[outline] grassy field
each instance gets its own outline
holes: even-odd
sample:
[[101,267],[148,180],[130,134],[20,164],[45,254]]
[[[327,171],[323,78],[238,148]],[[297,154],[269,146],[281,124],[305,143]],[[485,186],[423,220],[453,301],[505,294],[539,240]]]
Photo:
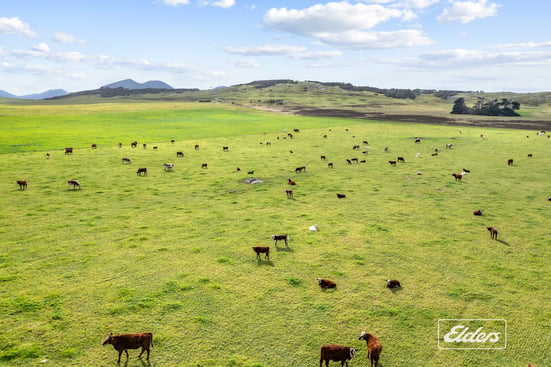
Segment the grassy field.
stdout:
[[[314,366],[319,364],[319,346],[327,341],[356,347],[360,350],[350,366],[368,365],[365,342],[357,340],[362,329],[377,336],[384,346],[379,366],[500,366],[551,365],[550,209],[551,140],[532,131],[457,127],[279,115],[227,106],[158,102],[153,103],[0,107],[0,194],[2,198],[0,217],[0,366],[116,366],[117,352],[100,344],[108,333],[153,332],[154,340],[150,363],[136,359],[138,352],[131,349],[128,366]],[[455,318],[507,319],[508,342],[505,350],[444,350],[438,349],[437,320]],[[251,246],[272,246],[270,261],[257,261]],[[328,277],[338,283],[337,291],[321,291],[316,282],[317,277]],[[288,233],[290,245],[274,247],[270,234]],[[384,279],[399,278],[404,288],[396,293],[386,289]],[[288,178],[295,178],[294,200],[285,197]],[[494,226],[500,231],[498,241],[491,240],[485,226]],[[66,181],[78,178],[82,190],[68,190]],[[472,171],[456,183],[451,175],[465,168]],[[22,192],[14,181],[27,178],[29,189]],[[387,161],[402,155],[406,161],[392,168]],[[132,140],[149,143],[146,149],[129,147]],[[163,162],[175,162],[174,172],[164,172]],[[148,167],[148,177],[137,177],[137,167]],[[358,157],[366,163],[347,165],[345,159]],[[291,140],[283,130],[301,129]],[[74,146],[74,155],[62,154],[65,146]],[[264,182],[256,184],[243,183],[252,176]],[[121,165],[121,157],[132,158],[132,165]],[[482,218],[471,215],[476,208],[484,211]],[[305,173],[294,173],[297,166],[307,166]],[[313,224],[319,225],[318,233],[307,230]],[[346,199],[336,199],[336,193],[346,194]]]

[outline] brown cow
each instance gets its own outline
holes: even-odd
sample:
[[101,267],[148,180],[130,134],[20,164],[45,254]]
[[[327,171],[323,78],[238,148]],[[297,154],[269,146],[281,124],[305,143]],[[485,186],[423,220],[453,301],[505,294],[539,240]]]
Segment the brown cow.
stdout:
[[256,247],[252,247],[252,248],[255,252],[257,256],[256,256],[258,260],[261,260],[260,254],[265,254],[265,259],[269,260],[269,257],[270,247],[258,246],[254,246]]
[[329,289],[331,288],[336,289],[337,286],[336,283],[331,280],[322,278],[317,278],[318,284],[322,289]]
[[498,234],[498,232],[496,228],[492,227],[487,227],[487,229],[490,233],[491,237],[491,239],[493,239],[497,240]]
[[28,184],[26,180],[18,180],[15,182],[19,185],[19,189],[21,190],[23,190],[27,189]]
[[114,335],[110,333],[103,342],[103,346],[109,344],[113,345],[115,350],[117,350],[119,354],[118,359],[119,364],[123,351],[126,352],[127,361],[129,357],[128,353],[128,349],[135,349],[142,348],[141,352],[137,358],[141,358],[142,354],[147,351],[147,359],[149,362],[150,351],[150,347],[153,347],[152,333],[140,333],[126,334]]
[[473,215],[478,216],[482,216],[483,214],[482,210],[477,210],[473,212]]
[[358,339],[361,340],[365,340],[367,345],[368,353],[368,358],[370,359],[371,367],[374,365],[377,367],[379,358],[382,351],[382,346],[376,337],[363,331],[362,332]]
[[296,181],[292,180],[293,179],[288,178],[288,184],[291,185],[296,185]]
[[330,361],[341,362],[341,367],[345,365],[348,367],[348,360],[354,358],[357,348],[333,344],[323,344],[320,349],[320,367],[322,367],[324,360],[325,362],[325,366],[328,367]]
[[463,175],[461,173],[457,174],[458,173],[453,173],[452,175],[455,179],[457,181],[461,181]]
[[292,199],[293,197],[293,190],[287,189],[285,191],[286,194],[288,199]]

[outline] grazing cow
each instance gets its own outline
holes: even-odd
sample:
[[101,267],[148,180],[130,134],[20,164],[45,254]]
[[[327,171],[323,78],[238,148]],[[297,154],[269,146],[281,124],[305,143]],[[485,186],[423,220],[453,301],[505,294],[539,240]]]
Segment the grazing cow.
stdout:
[[296,181],[292,180],[293,179],[288,178],[288,184],[291,185],[296,185]]
[[142,145],[145,150],[147,146],[147,145],[148,144],[144,143]]
[[126,334],[114,335],[110,333],[103,342],[103,346],[109,344],[113,345],[114,349],[118,351],[118,361],[119,365],[122,353],[126,351],[127,361],[129,357],[128,353],[128,349],[135,349],[142,348],[141,352],[137,358],[141,358],[142,354],[147,351],[147,359],[149,362],[150,349],[153,345],[153,337],[152,333],[142,333]]
[[446,144],[446,149],[451,149],[453,145],[454,144]]
[[50,154],[48,151],[46,154],[46,158],[49,159],[50,158]]
[[287,136],[292,139],[293,138],[293,134],[289,133],[288,132]]
[[360,145],[354,145],[352,149],[355,150],[360,150]]
[[321,155],[320,159],[325,161],[326,160],[326,156],[325,155]]
[[331,162],[332,163],[328,163],[328,168],[333,168],[333,163]]
[[228,146],[224,146],[222,147],[223,151],[227,152],[228,150],[229,152],[229,147]]
[[391,166],[396,166],[397,162],[394,160],[390,160],[388,161]]
[[122,143],[119,142],[118,144],[119,148],[122,148]]
[[346,198],[346,196],[347,195],[343,194],[336,193],[337,198],[340,199]]
[[177,157],[184,157],[184,153],[182,152],[178,152],[176,153]]
[[401,288],[401,285],[399,281],[397,280],[393,280],[387,279],[386,282],[387,287],[390,289]]
[[478,216],[482,216],[483,214],[482,210],[477,210],[473,212],[473,215]]
[[322,289],[336,289],[337,286],[335,282],[331,280],[322,278],[317,278],[318,284]]
[[405,159],[402,157],[397,157],[397,162],[401,162],[405,163]]
[[158,148],[158,146],[154,146],[153,149],[153,150],[157,150]]
[[320,349],[320,367],[322,367],[324,361],[326,367],[328,367],[330,361],[341,362],[341,367],[345,365],[348,367],[348,361],[355,357],[356,349],[357,348],[345,346],[333,344],[323,344]]
[[533,156],[533,154],[531,153],[527,155],[528,158],[532,158]]
[[200,148],[198,144],[196,144],[194,148],[195,150],[199,150],[199,148]]
[[328,137],[326,133],[324,136],[323,134],[323,138],[327,138]]
[[240,167],[236,167],[236,171],[239,172],[241,171]]
[[287,189],[286,188],[285,192],[287,196],[287,198],[291,199],[292,197],[293,199],[293,190]]
[[295,129],[292,130],[296,133],[299,133],[300,131],[300,130],[295,128]]
[[250,175],[254,174],[255,171],[254,170],[252,171],[248,171],[247,174]]
[[491,239],[493,239],[497,240],[498,234],[498,232],[496,228],[492,227],[487,227],[487,229],[490,233]]
[[420,143],[421,142],[421,138],[417,137],[416,139],[415,137],[415,143]]
[[73,148],[65,148],[65,154],[72,154],[73,152]]
[[19,189],[22,190],[23,190],[27,189],[28,185],[27,181],[25,180],[18,180],[15,182],[19,185]]
[[551,195],[549,195],[547,199],[549,201],[551,201]]
[[370,359],[371,367],[377,367],[379,358],[382,351],[382,346],[376,337],[363,331],[357,340],[365,340],[367,345],[368,353],[368,358]]
[[261,258],[260,254],[264,254],[265,255],[265,259],[269,260],[269,257],[270,247],[258,246],[254,246],[256,247],[252,247],[252,248],[255,252],[257,256],[255,257],[259,260],[261,260]]
[[457,181],[461,181],[463,175],[461,173],[457,174],[458,173],[453,173],[452,175],[455,179]]
[[438,153],[434,152],[436,153],[432,153],[431,156],[438,156]]
[[277,245],[278,241],[284,241],[286,246],[288,246],[288,235],[286,234],[274,234],[272,235],[271,236],[272,240],[274,240],[274,244],[277,248]]
[[295,169],[295,173],[306,172],[306,167],[304,166],[300,166],[302,167],[298,167]]
[[131,164],[131,159],[129,158],[122,158],[122,164]]
[[509,165],[507,166],[512,166],[514,161],[512,160],[514,159],[509,159],[507,163]]
[[358,161],[359,163],[358,158],[352,158],[351,161],[352,162],[358,163]]
[[349,159],[346,159],[347,164],[351,165],[352,163],[353,162]]
[[208,168],[208,164],[207,163],[203,163],[201,167],[203,169],[207,169]]
[[92,144],[91,147],[91,149],[97,149],[97,145],[96,144]]
[[171,143],[174,144],[175,142],[175,140],[173,139],[171,139]]
[[313,225],[309,227],[309,231],[313,232],[314,231],[318,231],[318,225]]
[[74,190],[75,189],[77,188],[80,189],[81,187],[81,186],[78,180],[68,180],[68,189],[70,189],[72,185]]
[[164,170],[166,171],[173,170],[174,168],[174,163],[163,163]]
[[147,176],[147,168],[138,168],[137,173],[138,176]]
[[136,142],[138,141],[135,141],[131,143],[131,147],[134,148],[136,148],[138,143]]

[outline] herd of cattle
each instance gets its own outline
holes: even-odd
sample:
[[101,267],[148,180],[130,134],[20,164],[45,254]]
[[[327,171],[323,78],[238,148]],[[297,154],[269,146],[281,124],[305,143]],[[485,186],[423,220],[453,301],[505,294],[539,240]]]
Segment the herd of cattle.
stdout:
[[[128,349],[141,349],[138,359],[146,352],[149,361],[150,349],[153,345],[153,333],[136,333],[130,334],[108,335],[102,345],[111,344],[118,353],[118,363],[120,363],[122,353],[125,352],[128,360]],[[353,347],[334,344],[323,344],[320,349],[320,367],[324,364],[328,367],[330,361],[340,362],[341,366],[348,365],[348,361],[355,357],[357,349]],[[368,356],[372,367],[377,367],[382,350],[382,345],[375,336],[364,331],[359,335],[358,340],[366,340]],[[254,246],[252,248],[258,261],[270,261],[270,246]],[[318,285],[323,290],[331,289],[336,290],[337,284],[332,280],[324,278],[317,278]],[[289,236],[285,234],[273,234],[271,237],[276,248],[281,240],[288,247]],[[386,279],[386,287],[391,290],[402,289],[400,281],[395,279]],[[76,179],[67,180],[68,189],[80,189],[82,184]],[[467,169],[463,169],[460,173],[451,173],[456,181],[461,181],[462,177],[471,172]],[[16,180],[20,190],[28,189],[28,180]],[[344,161],[349,165],[366,162],[357,158],[348,158]],[[390,166],[395,166],[399,163],[405,163],[405,159],[399,156],[394,160],[389,160]],[[497,240],[498,232],[495,227],[487,227],[492,239]],[[165,162],[162,166],[165,171],[174,171],[174,163]],[[139,167],[136,172],[136,176],[147,176],[147,168]],[[306,165],[295,168],[295,174],[306,172]],[[132,159],[125,157],[121,159],[123,165],[132,164]],[[293,200],[293,190],[285,189],[286,197]],[[296,181],[290,178],[286,182],[291,186],[296,186]],[[73,148],[65,148],[65,154],[73,154]],[[184,153],[178,150],[175,157],[180,158],[184,157]],[[474,210],[473,215],[482,216],[482,210]],[[338,199],[345,199],[347,195],[336,193]],[[200,168],[207,169],[208,163],[202,163]],[[361,145],[354,145],[352,150],[359,150]],[[222,150],[226,152],[229,151],[229,147],[223,145]],[[422,138],[416,137],[414,143],[420,143]],[[507,165],[513,165],[513,159],[508,159]],[[333,162],[328,162],[328,168],[334,168]],[[446,149],[452,149],[452,144],[446,144]],[[130,143],[133,148],[137,146],[137,142]],[[317,230],[317,226],[311,226],[310,230]],[[438,149],[434,150],[433,156],[438,154]],[[91,149],[97,149],[97,145],[93,144]],[[195,145],[194,149],[199,151],[199,145]],[[322,155],[321,160],[327,160],[326,156]],[[293,138],[293,134],[288,134],[287,138]],[[48,160],[51,155],[47,152],[46,156]],[[363,141],[367,149],[368,141]],[[254,171],[249,171],[248,174],[254,174]],[[154,151],[159,147],[153,146]],[[265,145],[272,145],[268,141]],[[547,200],[551,201],[551,194]],[[366,149],[363,154],[369,153]],[[384,152],[389,152],[387,147]],[[296,128],[295,133],[300,132]],[[147,144],[143,144],[144,149]],[[529,153],[528,157],[533,156]]]

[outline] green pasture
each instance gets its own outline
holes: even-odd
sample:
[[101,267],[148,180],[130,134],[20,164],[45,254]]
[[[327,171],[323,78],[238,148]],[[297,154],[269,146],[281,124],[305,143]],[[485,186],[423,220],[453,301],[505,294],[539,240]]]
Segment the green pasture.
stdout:
[[[357,347],[359,351],[349,366],[369,366],[365,342],[357,340],[362,330],[376,335],[384,346],[379,366],[500,366],[551,365],[550,210],[551,140],[532,131],[435,126],[280,115],[225,106],[177,103],[123,104],[104,105],[30,106],[1,106],[0,165],[0,366],[116,366],[117,351],[101,344],[107,333],[153,332],[154,343],[149,364],[136,358],[140,351],[130,349],[127,366],[318,366],[320,345],[329,342]],[[439,350],[437,328],[439,319],[506,319],[507,347],[501,350]],[[257,261],[251,246],[271,246],[270,261]],[[338,290],[321,291],[316,283],[320,276],[336,281]],[[288,233],[290,246],[274,246],[270,234]],[[404,288],[393,293],[384,286],[386,278],[399,278]],[[79,179],[81,190],[67,189],[68,179]],[[457,183],[451,175],[465,168],[471,170]],[[491,240],[486,225],[499,229],[498,241]],[[15,180],[28,179],[28,190],[20,190]],[[173,173],[162,170],[164,161],[176,164]],[[138,167],[148,168],[147,178],[135,175]],[[400,156],[406,161],[393,167],[387,162]],[[287,199],[283,190],[293,188],[295,199]],[[251,176],[264,182],[253,184],[243,183]],[[62,151],[67,145],[76,148],[71,156]],[[472,216],[475,209],[483,209],[483,217]],[[297,186],[287,186],[288,177],[297,181]],[[294,173],[298,166],[307,166],[306,172]],[[132,164],[121,164],[123,156],[132,159]],[[352,157],[366,162],[345,164]],[[313,224],[320,226],[317,232],[307,230]],[[301,132],[286,135],[296,127]],[[133,139],[141,145],[130,148]]]

